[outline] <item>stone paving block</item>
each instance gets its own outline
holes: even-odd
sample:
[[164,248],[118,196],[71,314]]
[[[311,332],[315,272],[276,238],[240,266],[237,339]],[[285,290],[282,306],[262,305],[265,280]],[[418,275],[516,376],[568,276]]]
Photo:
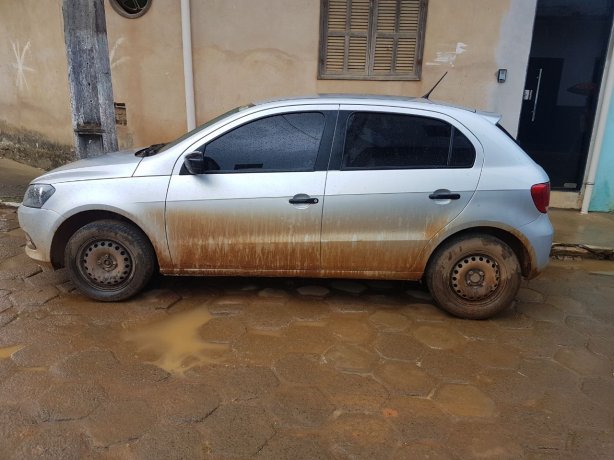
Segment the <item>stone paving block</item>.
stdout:
[[293,353],[288,353],[276,362],[273,367],[279,377],[291,383],[309,385],[313,384],[319,380],[323,374],[329,371],[328,367],[321,359],[320,355],[315,354]]
[[18,366],[25,367],[47,367],[52,365],[67,356],[75,352],[79,349],[77,345],[66,339],[66,337],[57,337],[45,335],[33,343],[26,346],[13,354],[11,358]]
[[0,359],[0,382],[7,378],[9,376],[13,374],[16,370],[16,366],[12,360],[8,359]]
[[263,409],[255,407],[237,404],[221,405],[216,411],[201,424],[204,437],[211,448],[212,455],[218,458],[225,455],[229,456],[246,457],[252,456],[259,452],[267,442],[276,433],[266,413]]
[[582,383],[582,392],[594,402],[605,408],[609,408],[614,414],[614,379],[610,378],[585,378]]
[[114,354],[109,350],[84,350],[73,354],[63,359],[51,368],[52,372],[60,376],[67,378],[108,378],[114,376],[120,365]]
[[489,368],[482,371],[479,375],[476,381],[476,386],[494,400],[509,404],[524,405],[528,405],[533,403],[544,395],[545,391],[544,387],[540,385],[536,385],[534,380],[521,373],[515,369],[505,369]]
[[23,459],[52,459],[77,460],[90,457],[92,453],[90,449],[85,435],[77,431],[68,431],[60,425],[46,425],[30,437],[26,438],[19,446],[13,454],[12,458]]
[[201,434],[194,428],[187,426],[176,427],[178,426],[159,425],[146,433],[129,447],[134,458],[142,460],[164,459],[165,460],[199,460],[207,458],[208,449]]
[[570,437],[568,449],[570,458],[597,459],[603,459],[612,458],[614,454],[614,434],[610,431],[606,432],[585,430],[576,430]]
[[198,368],[195,368],[185,376],[191,380],[200,381],[204,381],[213,387],[222,400],[226,402],[245,402],[256,401],[262,398],[265,398],[272,394],[279,385],[279,381],[271,369],[267,367],[257,366],[236,366],[217,365]]
[[72,382],[55,383],[36,400],[37,410],[37,416],[44,422],[51,421],[55,422],[59,421],[74,420],[84,418],[93,412],[101,403],[107,399],[107,394],[101,386],[95,383],[87,382],[80,383]]
[[459,334],[456,330],[446,325],[422,325],[411,330],[411,333],[415,339],[432,349],[443,350],[458,350],[463,348],[467,343],[466,339]]
[[326,352],[323,357],[326,363],[332,365],[335,369],[346,372],[370,373],[378,360],[378,356],[372,352],[365,349],[357,345],[349,344],[337,344]]
[[453,426],[446,441],[446,446],[460,458],[490,459],[497,460],[516,460],[524,457],[524,448],[516,438],[509,431],[491,423],[486,424],[482,423],[465,423],[461,422]]
[[518,312],[531,318],[538,321],[544,321],[561,322],[565,319],[566,313],[550,304],[544,303],[522,302],[518,302],[515,307]]
[[326,432],[333,454],[338,458],[354,458],[377,459],[390,458],[398,443],[397,435],[392,425],[382,417],[362,414],[343,414],[328,425]]
[[433,303],[409,303],[400,311],[409,318],[416,321],[434,322],[447,321],[451,316],[439,308]]
[[235,317],[214,317],[201,327],[198,332],[199,336],[205,341],[217,343],[229,343],[236,339],[245,333],[246,329],[243,323]]
[[568,296],[551,295],[546,298],[545,302],[564,312],[568,315],[582,315],[586,313],[586,307],[580,302]]
[[577,332],[590,337],[598,337],[608,339],[614,338],[614,327],[593,319],[581,316],[568,316],[565,321],[566,325]]
[[35,288],[17,292],[10,295],[10,299],[14,306],[19,310],[29,307],[36,307],[44,304],[59,295],[59,291],[53,286],[46,286],[42,288]]
[[237,339],[232,344],[232,348],[239,359],[245,361],[257,364],[264,364],[269,365],[276,360],[285,354],[284,346],[285,342],[280,334],[272,334],[258,333],[250,331]]
[[416,362],[426,351],[426,347],[415,339],[407,335],[392,333],[379,333],[375,342],[375,348],[382,357],[389,359],[396,359],[406,361]]
[[137,400],[124,400],[122,401],[112,401],[101,404],[84,422],[84,426],[88,435],[95,446],[104,447],[137,439],[153,427],[152,426],[157,422],[152,410],[146,402]]
[[608,340],[601,338],[593,337],[588,340],[587,348],[592,352],[599,355],[613,359],[614,355],[614,337],[613,340]]
[[168,309],[181,300],[181,296],[175,292],[169,289],[154,289],[152,290],[147,290],[140,294],[136,297],[125,303],[125,307],[129,308],[134,305],[141,306],[145,306],[149,308],[160,310]]
[[371,342],[375,336],[375,330],[374,326],[365,320],[367,316],[366,316],[335,315],[328,319],[327,323],[327,327],[335,338],[344,342],[355,343],[364,343]]
[[487,367],[507,369],[516,369],[520,361],[520,355],[517,349],[500,344],[476,341],[468,342],[467,347],[463,350],[463,354],[483,367]]
[[419,459],[440,460],[452,460],[456,458],[442,445],[434,441],[424,441],[422,442],[414,443],[400,447],[396,451],[393,456],[393,460]]
[[362,293],[367,290],[367,286],[362,283],[354,281],[342,280],[336,280],[332,282],[331,281],[330,285],[333,289],[344,292],[357,295]]
[[307,427],[316,427],[321,425],[327,421],[332,415],[335,408],[326,396],[319,389],[312,387],[294,387],[279,388],[273,396],[270,404],[271,412],[280,419],[282,425],[288,426]]
[[0,328],[1,328],[9,324],[15,320],[16,320],[18,316],[16,311],[13,310],[15,309],[10,308],[9,309],[5,309],[1,312],[0,313]]
[[290,296],[289,295],[285,290],[270,288],[265,288],[258,292],[258,296],[260,297],[276,299],[286,299]]
[[317,285],[308,285],[306,286],[302,286],[297,289],[297,292],[301,295],[305,296],[320,297],[324,297],[331,293],[329,289],[323,286]]
[[379,310],[369,316],[369,320],[381,330],[388,332],[401,332],[410,327],[412,323],[407,317],[399,313],[393,312],[391,311]]
[[26,285],[31,287],[38,288],[42,288],[48,286],[54,286],[65,283],[68,279],[68,273],[66,269],[60,269],[58,270],[48,271],[44,271],[34,275],[25,279]]
[[292,432],[278,431],[257,454],[258,458],[281,460],[320,460],[332,458],[325,443],[316,435],[310,432],[306,433],[296,433]]
[[400,437],[400,441],[402,445],[413,445],[417,442],[422,441],[431,441],[441,446],[442,440],[446,439],[451,422],[450,417],[446,414],[430,399],[411,397],[393,397],[386,403],[386,407],[392,414],[396,415],[387,419],[399,433]]
[[521,360],[518,371],[529,379],[529,380],[535,387],[543,390],[554,389],[558,391],[571,392],[580,386],[580,378],[576,373],[553,360],[549,359],[530,359],[526,358]]
[[361,296],[355,296],[344,294],[339,294],[324,300],[333,312],[350,314],[363,313],[370,313],[375,311],[375,307],[369,303],[370,302]]
[[33,402],[41,396],[55,382],[49,374],[39,369],[27,370],[23,370],[17,369],[17,372],[12,373],[0,382],[0,405],[5,404],[19,404],[31,411]]
[[476,387],[472,385],[462,384],[443,384],[436,392],[433,399],[438,406],[444,411],[451,415],[462,417],[472,417],[491,418],[496,416],[496,406],[494,401]]
[[17,278],[26,278],[42,271],[41,267],[24,253],[0,262],[0,280],[9,280]]
[[612,377],[612,365],[610,361],[602,356],[596,355],[584,348],[563,348],[556,353],[554,359],[562,365],[584,376],[603,376]]
[[211,385],[198,383],[179,383],[155,390],[160,394],[161,404],[159,410],[160,418],[166,422],[174,424],[181,424],[198,423],[203,421],[209,416],[219,407],[220,399],[215,388]]
[[580,390],[576,388],[571,391],[566,392],[551,390],[547,390],[544,396],[537,402],[535,407],[552,416],[552,418],[557,420],[574,430],[579,429],[583,430],[608,431],[613,432],[614,426],[612,408],[597,404],[593,402],[582,394]]
[[521,287],[518,292],[517,297],[516,295],[516,300],[520,302],[528,302],[543,303],[545,299],[544,295],[542,293],[530,288],[526,287]]
[[145,385],[158,383],[167,379],[171,375],[167,371],[153,364],[138,362],[131,362],[129,363],[121,363],[113,375],[108,378],[111,380],[116,381],[132,387],[141,387]]
[[427,397],[437,385],[439,382],[413,363],[400,362],[394,361],[388,361],[378,365],[374,372],[375,378],[379,380],[385,384],[392,395],[415,396]]
[[326,394],[338,410],[352,412],[379,411],[386,403],[389,398],[389,394],[385,387],[370,376],[366,376],[355,374],[350,374],[339,372],[328,372],[323,374],[313,383]]
[[8,459],[14,456],[17,446],[25,439],[35,433],[38,428],[36,419],[23,408],[13,404],[0,403],[0,441],[0,458]]
[[283,347],[287,353],[297,352],[310,353],[316,353],[320,354],[324,352],[334,345],[335,339],[328,328],[318,325],[311,325],[300,322],[296,322],[282,331]]
[[291,308],[286,305],[280,304],[259,304],[257,305],[251,305],[249,309],[246,310],[243,316],[243,320],[248,327],[259,329],[266,329],[270,330],[275,329],[280,329],[288,326],[295,319]]
[[533,327],[535,321],[525,314],[518,311],[513,307],[511,307],[503,311],[488,321],[501,328],[518,330],[519,329],[529,329]]

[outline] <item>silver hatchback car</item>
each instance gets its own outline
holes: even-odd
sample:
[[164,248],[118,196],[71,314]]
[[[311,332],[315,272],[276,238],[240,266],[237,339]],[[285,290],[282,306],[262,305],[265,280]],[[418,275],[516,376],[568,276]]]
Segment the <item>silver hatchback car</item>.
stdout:
[[423,280],[442,309],[461,317],[478,319],[490,317],[508,306],[515,297],[522,277],[533,278],[548,262],[553,232],[547,213],[550,191],[549,178],[498,124],[499,116],[417,99],[370,96],[331,95],[272,101],[236,108],[170,143],[78,161],[45,174],[32,182],[19,209],[19,221],[29,237],[25,252],[36,260],[67,268],[74,285],[87,296],[104,301],[120,301],[141,292],[156,269],[166,275],[210,275],[283,276]]

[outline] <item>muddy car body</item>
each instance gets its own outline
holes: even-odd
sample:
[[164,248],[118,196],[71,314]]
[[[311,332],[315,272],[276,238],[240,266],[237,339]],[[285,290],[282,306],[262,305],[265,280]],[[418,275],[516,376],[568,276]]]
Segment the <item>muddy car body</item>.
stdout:
[[127,298],[142,289],[155,268],[168,275],[205,275],[288,276],[425,280],[439,304],[455,315],[478,318],[489,317],[512,302],[522,276],[532,278],[547,265],[553,231],[546,212],[549,194],[548,177],[500,127],[496,115],[414,99],[368,96],[329,96],[262,102],[237,109],[209,122],[169,144],[139,151],[120,152],[63,166],[33,181],[19,210],[20,223],[29,236],[26,251],[33,259],[59,267],[66,266],[78,288],[93,298],[112,301]]

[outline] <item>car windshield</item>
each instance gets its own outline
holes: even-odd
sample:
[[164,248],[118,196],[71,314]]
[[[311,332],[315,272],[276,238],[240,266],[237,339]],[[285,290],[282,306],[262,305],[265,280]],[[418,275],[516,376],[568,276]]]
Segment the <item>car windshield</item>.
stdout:
[[188,132],[182,136],[175,140],[167,144],[163,147],[156,152],[158,153],[163,152],[173,147],[178,144],[187,139],[194,134],[207,127],[212,125],[228,116],[254,106],[254,104],[251,104],[242,106],[233,109],[210,120],[203,124]]

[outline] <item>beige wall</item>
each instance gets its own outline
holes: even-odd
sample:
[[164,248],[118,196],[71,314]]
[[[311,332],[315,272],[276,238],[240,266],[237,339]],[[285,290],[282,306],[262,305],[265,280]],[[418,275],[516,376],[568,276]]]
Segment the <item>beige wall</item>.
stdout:
[[[446,70],[450,73],[431,97],[450,102],[503,113],[505,126],[516,131],[529,51],[536,0],[429,0],[422,77],[421,81],[402,82],[317,80],[320,0],[192,0],[192,31],[197,124],[238,105],[268,98],[331,92],[380,93],[420,97]],[[169,141],[186,131],[186,123],[181,38],[180,2],[176,0],[155,0],[149,12],[139,19],[126,19],[117,14],[105,0],[114,100],[126,103],[128,124],[117,128],[120,148]],[[62,0],[1,0],[0,8],[0,130],[7,126],[35,131],[50,141],[73,145],[61,7]],[[495,72],[500,66],[508,69],[508,83],[496,84]],[[13,54],[12,43],[23,52],[23,63]]]
[[118,139],[120,148],[142,145],[173,140],[186,130],[185,106],[180,15],[179,1],[161,0],[154,1],[150,10],[142,17],[135,19],[127,19],[116,13],[105,0],[108,39],[111,61],[112,82],[115,102],[122,102],[126,104],[127,112],[127,126],[117,126]]
[[[317,80],[320,0],[206,0],[192,3],[192,17],[197,115],[199,123],[230,108],[249,101],[284,96],[332,92],[380,93],[409,96],[421,96],[448,70],[448,76],[433,94],[433,98],[486,110],[505,112],[505,124],[514,130],[517,124],[530,42],[536,0],[429,0],[422,81],[401,82]],[[512,80],[504,84],[496,83],[495,73],[499,67],[507,67]],[[507,110],[508,103],[513,110]]]
[[61,0],[1,0],[0,5],[0,123],[4,133],[17,133],[28,138],[28,132],[49,142],[71,146],[73,142],[67,75],[67,69],[61,6]]

